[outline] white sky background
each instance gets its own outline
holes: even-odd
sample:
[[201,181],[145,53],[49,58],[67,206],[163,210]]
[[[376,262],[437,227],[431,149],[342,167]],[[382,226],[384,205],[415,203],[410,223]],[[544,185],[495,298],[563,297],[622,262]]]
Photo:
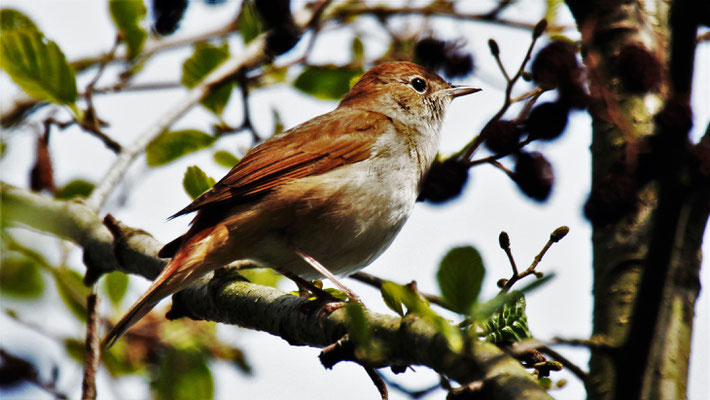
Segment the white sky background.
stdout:
[[[538,270],[558,274],[547,286],[527,296],[527,314],[531,331],[538,339],[587,337],[591,330],[591,231],[581,211],[588,192],[590,176],[590,121],[586,113],[575,113],[561,141],[531,146],[551,159],[557,179],[550,201],[541,205],[522,198],[514,184],[499,171],[487,165],[474,168],[464,196],[442,207],[419,204],[391,248],[365,271],[403,284],[415,279],[423,292],[438,292],[434,276],[440,258],[453,246],[471,244],[481,251],[487,270],[482,292],[485,299],[497,293],[496,280],[511,275],[507,259],[496,243],[499,231],[508,231],[518,265],[527,265],[543,245],[551,231],[561,225],[571,226],[570,234],[548,252]],[[317,359],[318,349],[289,346],[284,340],[265,334],[222,325],[222,337],[244,349],[255,374],[249,378],[223,363],[213,369],[217,398],[305,399],[335,397],[343,400],[379,397],[363,370],[352,363],[340,363],[332,370],[324,370]],[[510,71],[516,69],[529,43],[530,32],[481,23],[454,23],[448,18],[434,18],[436,37],[452,39],[463,37],[476,58],[476,74],[457,83],[481,86],[484,92],[456,100],[450,108],[442,134],[441,153],[455,152],[479,130],[502,104],[504,82],[488,52],[486,42],[491,36],[499,43],[504,64]],[[104,212],[110,212],[127,225],[143,228],[165,243],[185,231],[189,217],[168,222],[164,219],[190,202],[180,183],[187,165],[197,165],[217,179],[228,171],[211,160],[216,149],[232,150],[247,145],[246,134],[220,139],[216,146],[156,169],[146,167],[144,157],[135,162],[124,185],[115,190]],[[116,35],[105,2],[88,0],[0,0],[0,6],[16,8],[28,14],[49,38],[56,41],[70,60],[107,51]],[[122,144],[129,144],[184,94],[183,89],[96,96],[95,103],[100,116],[112,123],[107,133]],[[99,141],[74,128],[52,132],[51,148],[58,187],[77,177],[97,182],[115,158]],[[59,390],[77,398],[80,393],[81,366],[63,358],[61,345],[14,323],[3,315],[0,319],[0,346],[34,358],[47,368],[42,372],[46,377],[53,362],[60,366]],[[285,84],[254,91],[249,98],[255,125],[262,136],[272,131],[271,109],[279,111],[287,128],[335,108],[336,103],[315,100]],[[704,290],[696,307],[689,399],[703,399],[710,393],[708,339],[710,335],[708,298]],[[0,180],[25,187],[34,158],[35,135],[25,132],[2,132],[9,148],[0,163]],[[203,1],[193,1],[174,39],[223,25],[236,14],[240,1],[229,1],[217,6],[206,6]],[[695,135],[696,139],[710,119],[710,85],[706,71],[710,71],[710,47],[707,42],[698,49],[694,93]],[[341,29],[323,34],[309,59],[310,63],[344,63],[350,60],[351,30]],[[182,62],[193,50],[188,47],[156,56],[134,82],[179,81]],[[2,308],[17,308],[21,315],[58,335],[72,336],[83,335],[83,326],[58,312],[49,320],[50,307],[32,315],[25,304],[2,298]],[[104,370],[99,378],[99,399],[146,398],[150,395],[141,378],[125,378],[112,388]],[[357,24],[363,37],[368,60],[386,51],[387,34],[372,19],[361,19]],[[521,0],[503,15],[511,19],[536,22],[544,13],[542,0]],[[423,367],[392,378],[411,388],[425,388],[437,382],[437,376]],[[177,129],[194,128],[208,131],[215,118],[198,106],[173,126]],[[565,372],[552,375],[553,381],[565,377],[569,385],[551,393],[557,399],[581,399],[585,392],[576,378]],[[346,280],[374,312],[389,312],[375,289]],[[7,107],[18,91],[3,72],[0,76],[0,107]],[[236,91],[224,114],[226,122],[236,127],[241,121],[241,103]],[[134,277],[125,301],[125,309],[144,291],[148,281]],[[584,350],[559,347],[560,351],[586,370],[587,356]],[[704,243],[703,284],[710,282],[710,240],[707,235]],[[41,390],[2,393],[3,398],[48,398]],[[421,19],[400,17],[395,25],[417,30]],[[120,66],[110,67],[98,85],[113,83]],[[277,60],[277,64],[303,54],[305,39],[293,51]],[[242,41],[237,37],[230,39],[231,52],[238,53]],[[95,73],[89,71],[78,79],[82,89]],[[55,292],[36,303],[45,307],[47,300],[61,302]],[[560,8],[562,21],[574,25],[565,7]],[[80,251],[73,251],[73,265],[81,269]],[[425,399],[440,399],[446,395],[440,390]],[[409,398],[390,389],[391,399]],[[56,248],[48,238],[42,248]],[[468,3],[494,5],[494,1]],[[28,239],[35,240],[41,236],[27,234]]]

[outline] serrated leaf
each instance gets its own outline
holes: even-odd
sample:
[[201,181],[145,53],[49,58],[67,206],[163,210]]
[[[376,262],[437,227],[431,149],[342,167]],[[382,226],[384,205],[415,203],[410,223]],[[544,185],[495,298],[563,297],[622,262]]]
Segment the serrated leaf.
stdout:
[[204,354],[188,350],[167,349],[161,356],[158,366],[152,371],[151,388],[154,399],[161,400],[165,399],[175,400],[212,399],[214,394],[214,385],[212,375],[207,364],[207,358]]
[[157,137],[147,146],[146,151],[147,164],[152,167],[164,165],[181,157],[189,153],[197,151],[207,147],[214,143],[217,138],[198,130],[180,130],[182,131],[164,132]]
[[216,163],[220,165],[225,167],[230,168],[234,167],[240,160],[240,159],[228,151],[221,150],[214,153],[214,159]]
[[145,18],[147,11],[143,0],[109,0],[109,7],[110,13],[118,31],[122,36],[127,48],[129,60],[135,58],[141,51],[147,37],[147,31],[140,26],[141,21]]
[[437,278],[442,295],[447,304],[455,311],[466,314],[470,311],[471,307],[478,297],[485,272],[481,257],[477,250],[469,246],[455,248],[448,252],[441,262],[437,274]]
[[64,186],[55,192],[55,198],[64,200],[73,198],[78,197],[88,197],[96,186],[92,183],[81,179],[77,179],[68,183]]
[[104,289],[106,292],[109,299],[114,305],[118,306],[123,298],[127,290],[129,279],[127,275],[118,271],[114,271],[106,275],[104,279]]
[[383,299],[386,305],[393,311],[398,314],[402,317],[404,316],[404,311],[402,306],[404,294],[403,293],[403,287],[393,282],[387,281],[382,284],[380,291]]
[[22,299],[31,299],[38,298],[42,295],[44,288],[44,281],[41,272],[41,267],[35,260],[17,252],[11,251],[7,251],[0,259],[0,293],[4,296]]
[[237,26],[242,37],[244,44],[247,44],[259,35],[265,29],[256,9],[255,4],[253,0],[245,0],[242,4],[241,10],[237,20]]
[[52,41],[47,40],[38,30],[29,28],[5,30],[0,38],[0,67],[7,72],[11,79],[29,95],[39,100],[60,104],[74,106],[77,96],[75,74],[59,47]]
[[346,324],[350,338],[356,346],[366,346],[370,340],[370,328],[362,305],[351,302],[350,301],[346,306]]
[[300,90],[317,98],[329,100],[340,100],[350,89],[352,80],[362,75],[363,71],[361,68],[355,68],[341,67],[333,65],[326,65],[322,66],[308,66],[304,70],[297,78],[294,83],[295,87]]
[[38,30],[36,26],[32,20],[21,12],[17,10],[13,9],[0,9],[0,31],[4,32],[15,29],[25,29]]
[[208,176],[197,166],[189,166],[184,175],[183,182],[183,186],[188,195],[194,200],[213,186],[216,182],[214,179]]
[[486,335],[485,340],[495,344],[512,343],[520,341],[532,337],[527,322],[527,318],[525,312],[526,303],[523,293],[519,291],[512,291],[500,311],[493,313],[485,323]]
[[240,270],[239,273],[241,275],[252,283],[264,286],[277,287],[279,281],[284,275],[279,274],[272,269],[268,268],[256,268],[254,269],[248,269]]
[[[193,88],[204,79],[207,75],[228,58],[230,54],[227,42],[220,46],[216,46],[206,43],[197,43],[194,48],[193,55],[184,61],[181,81],[183,85],[189,88]],[[228,82],[216,88],[203,100],[201,104],[211,111],[218,115],[222,113],[229,100],[234,86],[234,82]]]
[[64,301],[70,311],[80,320],[85,321],[87,316],[87,308],[86,299],[91,290],[84,285],[82,277],[78,272],[66,267],[60,267],[52,270],[53,275],[60,296]]

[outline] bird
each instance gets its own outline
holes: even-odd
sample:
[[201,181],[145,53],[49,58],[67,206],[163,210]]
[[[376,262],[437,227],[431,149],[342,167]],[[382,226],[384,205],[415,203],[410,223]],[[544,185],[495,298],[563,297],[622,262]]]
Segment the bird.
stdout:
[[252,149],[217,184],[170,218],[196,212],[188,232],[164,246],[158,256],[171,258],[154,282],[106,336],[104,343],[108,348],[164,298],[189,286],[203,275],[235,261],[250,260],[301,282],[311,279],[326,277],[356,302],[358,297],[340,282],[336,276],[347,276],[367,266],[389,246],[408,218],[415,204],[424,177],[437,155],[441,127],[445,112],[452,99],[482,90],[474,87],[452,85],[437,74],[411,62],[387,62],[374,67],[364,73],[343,98],[335,109],[270,138]]

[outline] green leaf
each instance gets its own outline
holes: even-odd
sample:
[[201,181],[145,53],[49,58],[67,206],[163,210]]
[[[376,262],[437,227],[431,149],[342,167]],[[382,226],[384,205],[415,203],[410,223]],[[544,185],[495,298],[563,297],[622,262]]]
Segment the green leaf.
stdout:
[[563,2],[563,0],[546,0],[546,9],[544,19],[546,19],[549,25],[554,25],[556,20],[557,20],[558,10],[560,6]]
[[356,36],[353,40],[351,45],[352,51],[352,58],[354,63],[361,65],[364,61],[364,46],[360,38]]
[[280,115],[275,109],[272,109],[272,112],[274,120],[274,128],[272,136],[278,135],[284,131],[284,125]]
[[114,305],[118,306],[123,298],[127,290],[129,279],[127,275],[118,271],[114,271],[106,275],[104,282],[104,288],[110,300]]
[[197,151],[207,147],[214,143],[217,138],[198,130],[181,130],[183,131],[164,132],[157,137],[147,146],[146,151],[147,164],[154,167],[164,165],[181,157],[189,153]]
[[444,300],[457,312],[466,314],[469,313],[471,307],[476,300],[480,291],[485,271],[480,255],[477,250],[469,246],[455,248],[448,252],[441,262],[437,274],[437,278]]
[[513,291],[503,305],[501,310],[491,315],[489,319],[484,323],[486,332],[485,340],[495,344],[512,343],[527,339],[532,337],[527,322],[527,318],[525,312],[526,303],[523,293],[519,291]]
[[348,302],[346,306],[346,324],[350,338],[356,346],[367,346],[370,341],[370,328],[362,305],[356,303]]
[[76,197],[88,197],[96,186],[92,183],[81,179],[77,179],[68,183],[57,191],[54,196],[58,199],[64,199],[62,200],[70,199]]
[[6,31],[17,29],[23,29],[38,30],[36,26],[32,20],[28,17],[19,11],[14,9],[0,9],[0,31],[4,33]]
[[[136,348],[130,342],[124,341],[117,341],[110,349],[102,351],[101,358],[102,364],[112,377],[116,377],[135,374],[144,369],[144,361],[140,357],[136,357]],[[82,365],[83,363],[83,351],[82,353]],[[82,346],[83,349],[83,342],[81,342]]]
[[184,175],[183,182],[183,186],[188,195],[194,200],[214,185],[216,181],[212,178],[208,176],[197,166],[189,166]]
[[72,338],[64,339],[64,344],[66,352],[69,356],[71,358],[78,362],[78,363],[83,364],[85,353],[85,348],[84,343],[76,339]]
[[234,167],[240,160],[238,157],[227,151],[221,150],[214,153],[214,161],[218,164],[225,167],[230,168]]
[[87,316],[87,306],[86,302],[90,289],[84,285],[81,275],[78,272],[67,267],[59,267],[52,270],[53,275],[59,294],[71,312],[80,320],[85,321]]
[[528,293],[536,289],[545,284],[555,277],[555,273],[547,273],[541,278],[537,279],[524,287],[520,290],[524,293]]
[[0,258],[0,295],[23,299],[31,299],[40,297],[44,289],[44,281],[41,272],[41,267],[37,261],[18,252],[12,251],[6,251],[3,249],[4,254]]
[[352,80],[362,75],[363,71],[361,68],[355,68],[341,67],[333,65],[326,65],[322,66],[308,66],[304,70],[297,78],[293,84],[296,88],[306,93],[321,99],[332,100],[340,100],[350,89]]
[[257,268],[255,269],[248,269],[240,270],[239,273],[241,275],[252,283],[264,286],[277,287],[277,285],[282,276],[270,268]]
[[[136,356],[135,348],[130,348],[125,341],[119,341],[110,348],[112,349],[102,350],[101,359],[102,364],[113,377],[121,376],[138,373],[143,367],[141,356]],[[73,338],[66,338],[64,342],[65,349],[70,358],[82,365],[84,364],[85,350],[85,345],[83,341]]]
[[[206,43],[198,43],[195,45],[193,55],[183,62],[183,71],[181,80],[182,84],[189,88],[193,88],[203,80],[207,75],[228,58],[230,54],[227,42],[220,46],[216,46]],[[206,98],[202,100],[202,105],[219,116],[222,113],[229,100],[234,86],[234,82],[229,82],[221,85],[213,90]]]
[[135,58],[141,51],[147,37],[147,33],[140,25],[141,21],[145,18],[147,11],[143,0],[110,0],[109,5],[110,14],[115,24],[127,47],[129,60]]
[[390,282],[383,283],[383,297],[388,306],[396,312],[400,313],[402,303],[407,309],[408,313],[415,314],[432,325],[447,341],[452,350],[459,351],[463,348],[463,340],[460,331],[448,321],[431,309],[428,301],[409,287],[400,285]]
[[390,309],[398,314],[403,317],[404,313],[402,305],[404,296],[404,287],[393,282],[387,281],[382,284],[380,291],[382,296],[385,303]]
[[158,366],[152,371],[151,388],[154,400],[179,400],[212,399],[214,394],[214,385],[212,375],[208,366],[206,356],[191,350],[180,350],[169,348],[162,355]]
[[7,148],[6,142],[4,140],[0,140],[0,159],[4,158],[5,152]]
[[253,0],[245,0],[242,4],[241,10],[237,20],[237,25],[242,37],[244,44],[247,44],[259,35],[264,29],[263,24],[256,9],[255,4]]
[[0,37],[0,67],[7,72],[11,79],[29,95],[39,100],[60,104],[74,106],[77,96],[75,74],[64,55],[55,42],[47,40],[39,30],[28,28],[4,31]]

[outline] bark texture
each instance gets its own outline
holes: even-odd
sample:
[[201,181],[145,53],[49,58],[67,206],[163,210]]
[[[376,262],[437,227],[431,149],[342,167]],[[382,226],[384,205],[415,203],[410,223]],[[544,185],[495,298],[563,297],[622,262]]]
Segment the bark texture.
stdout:
[[[596,224],[593,228],[594,311],[593,334],[607,337],[617,348],[613,351],[593,349],[590,362],[589,399],[638,398],[671,399],[685,398],[694,307],[699,291],[700,246],[708,215],[708,189],[704,181],[693,178],[683,128],[679,127],[675,138],[668,139],[667,147],[654,162],[659,174],[635,195],[634,204],[621,218],[609,224]],[[687,104],[692,73],[695,31],[686,19],[685,37],[681,38],[674,32],[672,15],[678,15],[677,6],[691,7],[692,1],[643,2],[639,1],[590,1],[566,0],[582,34],[584,60],[588,70],[592,103],[589,110],[593,120],[592,166],[592,190],[625,167],[636,161],[642,139],[661,133],[653,118],[662,108],[678,104]],[[664,67],[664,77],[656,90],[631,93],[624,87],[616,61],[623,47],[639,44],[656,57]],[[679,52],[675,48],[687,49],[690,45],[691,51]]]

